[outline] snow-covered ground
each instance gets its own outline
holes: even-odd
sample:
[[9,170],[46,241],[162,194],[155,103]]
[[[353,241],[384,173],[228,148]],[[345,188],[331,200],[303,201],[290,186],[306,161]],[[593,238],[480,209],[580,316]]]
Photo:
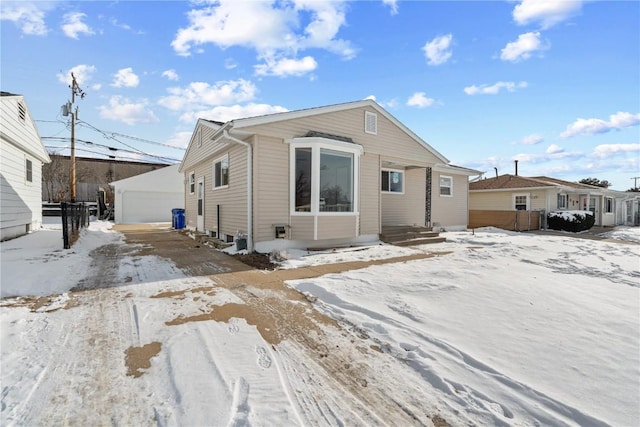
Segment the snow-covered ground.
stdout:
[[[1,295],[60,295],[42,300],[5,298],[0,304],[1,425],[10,425],[330,425],[404,424],[399,417],[382,418],[383,408],[370,408],[321,366],[338,353],[349,359],[350,370],[357,366],[363,373],[362,390],[387,390],[386,400],[398,408],[419,408],[454,425],[640,425],[640,279],[639,264],[640,246],[563,237],[511,233],[497,230],[445,233],[446,243],[404,249],[383,245],[315,254],[291,251],[286,267],[393,257],[422,252],[452,253],[410,262],[374,266],[355,271],[287,282],[308,295],[318,309],[341,321],[344,331],[325,326],[326,357],[318,362],[292,341],[269,345],[241,313],[227,321],[173,322],[178,319],[210,312],[212,308],[244,303],[232,291],[216,286],[211,277],[189,277],[166,259],[140,253],[106,222],[94,221],[71,250],[63,251],[61,237],[50,227],[1,244]],[[67,292],[73,287],[111,274],[118,286],[84,292]],[[639,228],[616,229],[611,237],[639,241]],[[95,252],[108,248],[113,265],[95,265]],[[416,424],[424,423],[424,416],[413,409]]]

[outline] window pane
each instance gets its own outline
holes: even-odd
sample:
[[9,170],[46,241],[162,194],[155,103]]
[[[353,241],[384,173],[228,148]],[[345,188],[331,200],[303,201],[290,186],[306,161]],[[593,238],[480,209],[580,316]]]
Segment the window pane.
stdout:
[[311,212],[311,158],[312,148],[295,148],[295,180],[295,212]]
[[527,196],[516,196],[515,199],[515,209],[518,210],[526,210],[527,208]]
[[390,172],[390,191],[395,192],[402,192],[403,190],[403,173],[401,172]]
[[33,181],[32,174],[32,161],[27,159],[26,162],[26,179],[28,182],[32,182]]
[[215,187],[219,187],[222,185],[221,182],[221,164],[220,162],[216,162],[214,167],[214,171]]
[[451,195],[451,187],[452,185],[451,178],[447,177],[440,177],[440,195],[444,195],[448,196]]
[[321,212],[353,212],[353,154],[321,149],[320,152],[320,205],[319,207]]
[[228,185],[228,173],[229,165],[228,158],[225,158],[221,160],[221,180],[222,186]]
[[391,174],[387,171],[382,171],[381,186],[381,190],[384,191],[389,191],[389,174]]

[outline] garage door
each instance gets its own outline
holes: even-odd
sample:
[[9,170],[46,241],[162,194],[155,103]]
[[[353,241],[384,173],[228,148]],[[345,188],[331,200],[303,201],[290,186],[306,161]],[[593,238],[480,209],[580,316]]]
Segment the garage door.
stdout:
[[184,197],[181,193],[128,191],[123,193],[122,198],[122,223],[128,224],[137,223],[168,222],[172,222],[172,209],[183,207],[184,203]]

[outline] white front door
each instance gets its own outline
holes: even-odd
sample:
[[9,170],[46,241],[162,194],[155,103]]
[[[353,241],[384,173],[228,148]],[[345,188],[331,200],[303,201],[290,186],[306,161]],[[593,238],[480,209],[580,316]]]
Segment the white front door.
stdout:
[[197,219],[196,230],[204,233],[204,178],[200,178],[197,183]]

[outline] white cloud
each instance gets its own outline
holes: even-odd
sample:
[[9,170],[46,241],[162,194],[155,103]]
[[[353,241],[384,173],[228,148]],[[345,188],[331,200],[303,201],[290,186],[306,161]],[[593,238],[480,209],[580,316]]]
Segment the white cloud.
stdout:
[[94,34],[93,30],[85,23],[81,20],[86,17],[86,14],[79,12],[72,12],[64,15],[63,19],[63,23],[61,27],[66,36],[74,39],[78,39],[78,34],[92,35]]
[[231,58],[227,58],[226,60],[225,58],[224,65],[225,69],[229,70],[232,69],[236,68],[238,66],[237,62],[233,59]]
[[433,105],[436,101],[432,98],[428,98],[424,92],[416,92],[409,98],[407,102],[407,106],[422,108],[429,107]]
[[265,104],[250,103],[243,105],[217,106],[208,110],[194,111],[185,113],[180,117],[180,121],[189,123],[195,121],[199,118],[226,122],[234,119],[252,117],[289,111],[281,106]]
[[131,67],[118,70],[116,74],[114,74],[113,79],[111,86],[116,87],[137,87],[139,84],[139,78],[133,71]]
[[[267,54],[272,55],[277,53],[293,56],[300,50],[311,48],[320,48],[336,53],[347,59],[354,57],[356,52],[349,42],[336,37],[341,27],[346,24],[345,2],[339,1],[324,1],[296,0],[292,2],[246,2],[234,0],[221,0],[214,3],[205,3],[204,7],[192,9],[188,14],[189,24],[186,28],[180,28],[171,44],[178,55],[189,56],[194,47],[212,43],[224,49],[233,46],[243,46],[255,49],[260,56]],[[308,22],[304,28],[300,28],[300,22]]]
[[566,130],[559,135],[563,138],[568,138],[579,135],[591,135],[605,133],[614,130],[619,130],[628,127],[634,126],[640,124],[640,113],[634,114],[627,112],[619,112],[609,116],[609,121],[595,118],[585,119],[580,117],[574,122],[567,126]]
[[[81,86],[88,84],[92,80],[93,76],[96,71],[96,67],[92,65],[81,64],[72,68],[66,72],[57,74],[58,81],[66,85],[71,85],[72,81],[71,73],[75,76],[77,84]],[[98,89],[101,87],[98,85]]]
[[148,107],[149,104],[147,100],[142,100],[137,102],[133,102],[126,98],[119,96],[112,96],[109,101],[108,105],[99,106],[99,113],[101,118],[122,122],[131,125],[142,123],[155,123],[159,121],[153,112]]
[[582,4],[582,0],[521,0],[520,4],[515,7],[513,11],[513,17],[516,23],[520,25],[526,25],[535,22],[540,23],[542,29],[547,29],[575,15],[580,11]]
[[398,14],[398,7],[397,0],[383,0],[383,3],[389,7],[392,15],[394,15]]
[[541,135],[537,134],[531,134],[521,139],[520,144],[525,145],[535,145],[540,143],[544,141],[544,139]]
[[178,81],[179,79],[179,77],[177,73],[174,69],[168,69],[170,70],[165,70],[162,74],[162,76],[167,78],[168,80],[173,81]]
[[193,134],[193,131],[176,131],[170,138],[165,141],[165,144],[177,147],[187,148],[191,138]]
[[525,88],[528,86],[528,83],[523,81],[518,83],[512,82],[508,82],[500,81],[492,85],[488,85],[486,84],[478,86],[474,85],[470,86],[464,88],[464,92],[468,95],[479,95],[483,94],[496,95],[503,89],[507,90],[509,92],[514,92],[518,89]]
[[608,158],[620,154],[635,153],[636,157],[640,150],[640,143],[634,143],[630,144],[605,144],[596,146],[592,154],[593,157],[602,158]]
[[423,47],[429,65],[440,65],[446,62],[453,55],[450,49],[452,41],[452,33],[447,35],[439,36],[428,42]]
[[2,2],[1,7],[0,20],[5,20],[13,22],[19,27],[23,34],[30,35],[47,35],[48,29],[44,21],[46,4],[37,4],[33,2]]
[[200,110],[205,109],[210,106],[218,106],[250,101],[254,99],[257,89],[252,82],[242,79],[237,80],[223,81],[217,82],[213,85],[203,82],[192,82],[188,86],[180,88],[181,87],[168,88],[169,96],[160,98],[159,104],[171,110],[177,111],[182,110]]
[[549,146],[546,151],[546,154],[556,154],[564,152],[565,150],[561,147],[555,144],[553,144]]
[[315,70],[318,66],[318,64],[314,58],[310,56],[307,56],[301,59],[297,59],[281,58],[283,59],[265,58],[265,64],[260,64],[253,66],[257,75],[266,76],[276,76],[280,77],[293,76],[301,76]]
[[530,58],[533,52],[545,50],[549,48],[549,45],[543,45],[540,39],[540,32],[529,32],[519,35],[516,41],[508,43],[505,48],[502,49],[500,58],[505,61],[517,62],[521,60]]

